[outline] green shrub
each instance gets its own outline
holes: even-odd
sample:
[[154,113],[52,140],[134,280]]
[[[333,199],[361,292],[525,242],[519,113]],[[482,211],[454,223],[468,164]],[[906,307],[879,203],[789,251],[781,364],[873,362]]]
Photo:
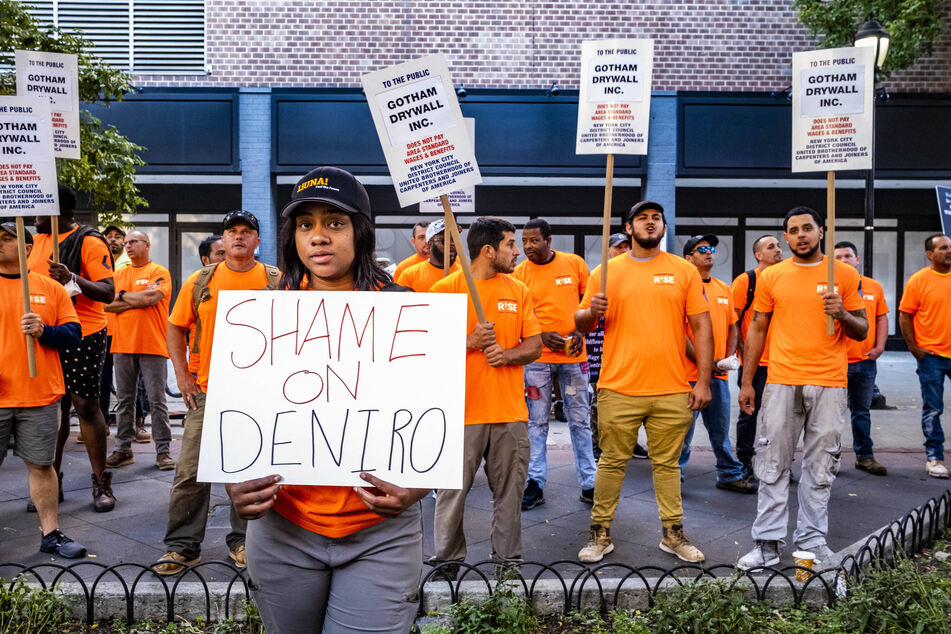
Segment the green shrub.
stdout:
[[64,596],[53,591],[28,587],[21,577],[9,584],[0,577],[0,634],[20,632],[45,632],[61,628],[70,618],[72,614],[68,602]]
[[533,613],[532,607],[524,597],[516,594],[514,590],[516,582],[504,578],[495,587],[493,594],[485,602],[477,603],[467,599],[452,606],[450,613],[454,620],[457,634],[530,634],[538,630],[539,622]]

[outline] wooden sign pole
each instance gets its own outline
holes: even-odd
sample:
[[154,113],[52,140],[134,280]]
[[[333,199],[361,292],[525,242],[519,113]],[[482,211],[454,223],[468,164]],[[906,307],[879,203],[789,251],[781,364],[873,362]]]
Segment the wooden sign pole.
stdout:
[[52,257],[54,263],[60,263],[59,227],[58,222],[58,216],[51,216],[51,229],[52,251]]
[[600,291],[606,294],[607,280],[607,268],[611,217],[613,184],[614,154],[609,152],[606,161],[606,173],[602,231],[602,241]]
[[[446,228],[449,233],[451,238],[455,243],[457,251],[457,256],[460,260],[462,269],[473,305],[480,323],[486,323],[487,321],[483,308],[480,301],[466,251],[462,243],[461,239],[447,195],[440,195],[440,199],[445,213],[446,223]],[[446,250],[448,253],[448,245]]]
[[[834,271],[835,219],[835,172],[831,170],[827,172],[827,216],[826,239],[826,254],[828,266],[827,292],[835,292]],[[834,318],[830,315],[827,319],[827,334],[834,335]]]
[[445,277],[449,275],[450,269],[450,237],[448,231],[452,212],[447,200],[447,201],[443,203],[444,211],[444,225],[446,229],[446,234],[444,235],[443,246],[444,251],[443,260],[443,276]]
[[[31,312],[30,301],[30,297],[24,224],[22,216],[17,216],[16,220],[17,238],[22,297],[24,314]],[[26,344],[30,378],[35,378],[37,374],[36,368],[35,349],[35,341],[32,335],[26,334]]]

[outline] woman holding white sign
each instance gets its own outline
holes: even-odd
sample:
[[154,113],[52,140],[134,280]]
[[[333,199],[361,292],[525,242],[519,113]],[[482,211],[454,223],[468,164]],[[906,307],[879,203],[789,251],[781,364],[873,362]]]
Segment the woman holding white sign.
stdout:
[[[360,474],[369,487],[282,485],[278,474],[227,486],[238,515],[251,521],[247,534],[248,569],[256,587],[253,594],[268,633],[326,632],[409,632],[415,618],[422,565],[422,527],[419,501],[429,489],[404,489],[366,473]],[[283,263],[282,288],[298,290],[401,290],[373,259],[375,240],[367,191],[349,172],[330,166],[312,170],[299,181],[281,215],[287,218],[280,237]]]

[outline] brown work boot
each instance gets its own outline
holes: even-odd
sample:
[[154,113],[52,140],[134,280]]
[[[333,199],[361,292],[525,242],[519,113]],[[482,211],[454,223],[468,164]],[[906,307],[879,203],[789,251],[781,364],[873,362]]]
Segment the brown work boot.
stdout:
[[162,452],[157,455],[155,465],[160,470],[170,470],[175,469],[176,464],[168,452]]
[[873,458],[857,459],[854,465],[856,469],[865,471],[873,475],[882,476],[888,475],[886,467]]
[[683,561],[695,563],[704,561],[705,557],[701,551],[692,545],[688,537],[684,534],[682,525],[677,525],[663,528],[663,538],[659,545],[659,549],[676,556]]
[[139,443],[149,443],[152,439],[152,435],[146,430],[144,426],[140,426],[142,427],[137,427],[135,431],[134,442]]
[[98,478],[95,474],[91,474],[92,484],[93,506],[95,512],[110,512],[115,508],[116,499],[111,489],[112,473],[104,470]]
[[168,576],[178,574],[183,570],[185,566],[197,565],[200,561],[200,555],[190,559],[182,554],[170,551],[160,557],[160,561],[171,560],[167,562],[154,564],[152,568],[158,575]]
[[114,450],[106,459],[106,467],[111,468],[117,468],[135,463],[133,453],[130,451],[120,451]]
[[246,559],[246,548],[243,543],[232,550],[229,550],[229,556],[234,562],[236,567],[240,569],[245,568],[247,564]]
[[613,552],[614,546],[610,537],[610,528],[595,524],[590,527],[589,540],[579,552],[578,557],[581,562],[588,563],[594,563],[602,560],[604,556]]

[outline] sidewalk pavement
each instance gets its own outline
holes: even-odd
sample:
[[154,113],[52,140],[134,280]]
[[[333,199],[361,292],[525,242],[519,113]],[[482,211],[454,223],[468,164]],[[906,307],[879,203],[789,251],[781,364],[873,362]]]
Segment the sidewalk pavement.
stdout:
[[[849,430],[843,436],[842,468],[831,492],[829,546],[838,551],[950,487],[951,480],[937,480],[926,476],[920,426],[920,395],[913,359],[906,353],[888,353],[879,361],[879,386],[895,409],[872,411],[876,457],[890,469],[887,477],[877,477],[855,470]],[[60,524],[65,533],[88,547],[89,561],[109,566],[121,562],[150,563],[166,552],[163,543],[173,471],[158,471],[154,466],[154,445],[133,445],[136,463],[113,471],[117,507],[112,513],[99,514],[92,512],[88,461],[83,446],[75,442],[76,422],[63,459],[65,502],[60,505]],[[698,423],[691,460],[687,467],[684,488],[685,531],[707,557],[706,564],[731,564],[751,547],[750,526],[755,516],[756,496],[716,490],[712,454],[702,423]],[[522,514],[523,559],[545,563],[561,560],[575,561],[590,523],[590,507],[580,501],[567,425],[553,421],[549,437],[549,481],[545,491],[546,504]],[[604,562],[670,567],[677,561],[656,547],[662,537],[647,460],[631,460],[612,533],[616,549]],[[24,463],[9,453],[0,472],[0,563],[16,562],[32,566],[54,559],[39,552],[40,533],[36,514],[25,512],[28,491]],[[465,519],[470,563],[488,559],[492,510],[491,495],[484,476],[480,473],[468,498]],[[227,560],[228,502],[223,485],[213,485],[211,509],[202,560]],[[422,501],[424,513],[424,557],[433,555],[433,500],[429,496]],[[181,419],[173,420],[172,456],[180,452]],[[951,426],[951,386],[945,391],[945,427]],[[790,536],[796,519],[795,484],[790,496]],[[180,401],[170,401],[170,411],[183,409]],[[788,547],[782,564],[791,564]],[[87,575],[91,577],[100,572],[90,566]],[[0,576],[11,576],[10,570],[0,568]],[[74,560],[58,560],[54,563],[69,564]],[[737,417],[734,399],[732,421]]]

